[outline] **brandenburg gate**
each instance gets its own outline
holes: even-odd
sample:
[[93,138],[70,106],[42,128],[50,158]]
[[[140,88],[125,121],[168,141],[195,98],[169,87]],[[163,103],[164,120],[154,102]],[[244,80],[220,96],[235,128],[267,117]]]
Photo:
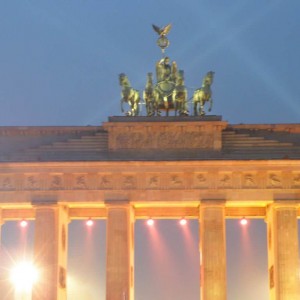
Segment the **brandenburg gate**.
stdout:
[[134,220],[144,218],[197,218],[200,224],[201,280],[201,299],[226,300],[226,279],[225,218],[264,218],[267,223],[267,228],[270,299],[299,300],[299,256],[297,219],[300,215],[300,124],[288,125],[230,125],[217,116],[179,118],[167,117],[112,117],[100,127],[1,127],[0,200],[2,223],[8,220],[35,219],[35,262],[43,273],[42,279],[35,285],[32,300],[66,300],[67,251],[68,245],[68,224],[71,220],[86,218],[105,218],[107,223],[107,243],[106,286],[107,300],[124,299],[134,299]]
[[[169,57],[163,57],[156,65],[157,84],[153,85],[152,74],[148,73],[146,86],[143,96],[148,116],[140,116],[140,96],[137,90],[133,89],[124,73],[119,76],[122,93],[121,103],[125,116],[111,117],[100,126],[72,127],[0,127],[0,224],[10,220],[35,219],[34,260],[42,274],[41,278],[33,287],[32,300],[66,300],[68,232],[68,222],[77,219],[105,219],[107,232],[106,251],[106,300],[134,300],[134,223],[136,219],[151,218],[191,218],[199,220],[201,292],[201,300],[226,300],[226,249],[225,218],[263,218],[267,224],[267,242],[270,300],[300,300],[300,276],[298,236],[298,220],[300,213],[300,124],[256,124],[232,125],[215,115],[205,115],[204,108],[205,101],[212,103],[210,87],[213,81],[214,72],[210,71],[204,76],[202,87],[193,93],[194,116],[189,115],[187,91],[184,85],[184,71],[178,70],[176,62],[169,63]],[[170,25],[163,28],[153,27],[159,35],[158,45],[164,51],[169,42],[166,36],[170,29]],[[169,110],[175,111],[172,116],[161,116],[161,110],[169,115]],[[130,109],[126,112],[123,106],[127,105]]]

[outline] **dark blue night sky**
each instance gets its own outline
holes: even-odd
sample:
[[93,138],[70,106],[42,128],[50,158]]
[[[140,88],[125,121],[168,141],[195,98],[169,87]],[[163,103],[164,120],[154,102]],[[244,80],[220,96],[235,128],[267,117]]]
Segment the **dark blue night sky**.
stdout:
[[[171,43],[166,53],[185,73],[185,82],[190,93],[201,85],[203,76],[211,69],[216,73],[213,88],[214,107],[211,114],[220,115],[231,124],[246,123],[300,123],[300,86],[299,82],[300,62],[299,56],[300,50],[300,2],[296,0],[189,0],[185,1],[171,0],[160,1],[122,0],[1,0],[0,5],[0,126],[10,126],[99,125],[110,116],[120,115],[120,88],[118,82],[118,74],[123,72],[127,74],[133,86],[142,91],[146,82],[146,73],[155,71],[155,62],[162,57],[156,42],[157,36],[151,27],[152,23],[159,25],[174,24],[168,37]],[[196,220],[190,221],[184,233],[178,225],[177,220],[157,221],[155,238],[143,221],[139,220],[136,224],[136,300],[199,300],[199,277],[198,224]],[[227,220],[228,300],[268,300],[266,225],[263,220],[251,220],[246,233],[237,220]],[[105,300],[105,221],[98,221],[91,232],[87,232],[83,222],[77,221],[70,224],[69,264],[70,288],[68,300]],[[34,224],[30,224],[27,235],[23,237],[15,222],[7,222],[2,228],[1,280],[4,280],[11,263],[18,260],[23,248],[30,258],[32,251],[32,235]],[[12,294],[2,299],[3,292],[0,299],[12,300]]]

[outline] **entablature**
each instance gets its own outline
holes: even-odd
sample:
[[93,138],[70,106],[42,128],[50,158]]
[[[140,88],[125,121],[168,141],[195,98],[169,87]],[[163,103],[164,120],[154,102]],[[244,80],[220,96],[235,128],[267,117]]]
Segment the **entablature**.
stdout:
[[170,194],[182,195],[179,200],[183,197],[201,199],[201,196],[216,190],[226,196],[225,200],[236,199],[244,200],[248,198],[265,200],[269,198],[273,199],[275,194],[282,193],[294,194],[296,199],[300,191],[300,160],[232,161],[210,160],[212,161],[160,161],[156,162],[138,161],[101,162],[23,163],[0,163],[0,192],[2,196],[2,200],[7,197],[15,196],[19,199],[13,201],[23,201],[27,198],[30,194],[42,192],[56,195],[60,199],[64,198],[68,199],[73,197],[76,193],[75,199],[85,197],[94,201],[95,196],[103,199],[112,191],[128,194],[133,201],[143,200],[150,200],[152,195],[157,198],[159,194],[165,194],[166,198]]

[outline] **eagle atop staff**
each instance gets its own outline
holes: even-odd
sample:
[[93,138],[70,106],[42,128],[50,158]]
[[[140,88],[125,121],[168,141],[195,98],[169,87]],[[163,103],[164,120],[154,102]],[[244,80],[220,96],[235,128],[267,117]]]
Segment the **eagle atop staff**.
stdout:
[[152,24],[152,26],[154,30],[159,36],[158,41],[157,39],[157,44],[161,49],[162,53],[164,54],[165,49],[170,45],[169,41],[167,37],[167,34],[170,32],[171,28],[171,24],[169,24],[163,27],[155,26],[157,25]]
[[167,26],[161,27],[161,28],[153,24],[152,26],[155,32],[157,32],[160,37],[164,37],[170,32],[171,28],[171,24],[165,25]]

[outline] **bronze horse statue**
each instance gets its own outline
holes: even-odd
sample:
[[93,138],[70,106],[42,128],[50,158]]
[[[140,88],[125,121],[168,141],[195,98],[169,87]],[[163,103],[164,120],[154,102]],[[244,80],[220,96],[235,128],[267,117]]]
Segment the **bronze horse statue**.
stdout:
[[146,84],[145,89],[143,92],[143,97],[146,107],[147,116],[151,116],[155,115],[156,110],[156,105],[154,92],[153,81],[152,73],[148,73],[147,76],[147,80]]
[[177,75],[176,80],[176,84],[172,94],[172,98],[175,112],[175,116],[177,116],[177,112],[179,112],[179,115],[188,115],[187,102],[188,95],[187,90],[184,83],[184,75],[182,70],[180,70]]
[[119,82],[122,88],[121,95],[121,111],[124,112],[124,108],[123,106],[126,102],[129,106],[129,110],[125,112],[125,115],[130,116],[137,116],[139,115],[139,111],[140,97],[138,90],[133,89],[130,84],[128,77],[123,73],[122,72],[119,76]]
[[205,115],[204,106],[206,102],[210,103],[208,110],[210,112],[212,108],[212,103],[213,105],[211,86],[213,82],[214,73],[213,71],[209,71],[204,78],[202,83],[202,87],[194,92],[193,98],[194,114],[196,116],[201,115],[199,116],[203,116]]

